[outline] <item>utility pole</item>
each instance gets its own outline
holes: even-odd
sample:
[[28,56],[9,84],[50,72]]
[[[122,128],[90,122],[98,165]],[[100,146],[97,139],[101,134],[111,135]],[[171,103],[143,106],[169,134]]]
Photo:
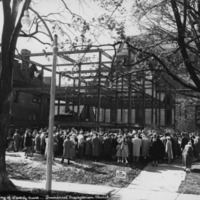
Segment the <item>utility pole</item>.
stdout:
[[56,70],[57,58],[58,46],[57,39],[57,35],[54,36],[53,49],[53,57],[52,74],[51,83],[50,100],[50,104],[49,121],[48,138],[47,149],[48,147],[47,158],[47,163],[46,182],[46,190],[49,194],[51,192],[52,180],[52,171],[53,153],[53,138],[54,124],[55,106],[55,101],[56,83]]

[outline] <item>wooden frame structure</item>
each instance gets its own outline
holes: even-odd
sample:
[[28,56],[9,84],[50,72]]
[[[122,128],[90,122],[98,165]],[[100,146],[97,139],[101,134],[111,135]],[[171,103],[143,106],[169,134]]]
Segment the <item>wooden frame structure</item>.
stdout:
[[[86,50],[79,50],[58,52],[58,57],[64,63],[57,63],[57,77],[58,83],[56,91],[56,105],[57,109],[56,124],[67,127],[72,127],[102,129],[118,128],[130,130],[134,128],[142,128],[149,125],[165,126],[167,122],[170,125],[174,124],[175,115],[173,114],[175,109],[173,102],[169,102],[171,107],[168,114],[170,119],[166,121],[166,104],[165,99],[167,88],[171,87],[167,81],[164,81],[163,89],[160,88],[160,84],[155,77],[148,76],[144,73],[132,72],[131,65],[131,60],[134,54],[129,49],[127,55],[123,56],[114,57],[109,54],[110,50],[104,50],[97,48],[91,48]],[[33,57],[46,56],[52,55],[52,53],[37,53],[29,55],[31,59],[20,56],[15,56],[23,62],[28,62],[37,66],[40,67],[42,72],[47,71],[51,71],[51,65],[47,64],[42,64],[32,60]],[[40,87],[23,87],[13,88],[17,91],[23,91],[40,94],[50,95],[50,89],[49,85],[42,84]],[[73,119],[61,116],[61,108],[67,106],[75,116]],[[172,101],[174,99],[175,91],[170,97]],[[68,84],[63,84],[67,78],[68,80]],[[148,121],[147,118],[147,112],[148,114]]]

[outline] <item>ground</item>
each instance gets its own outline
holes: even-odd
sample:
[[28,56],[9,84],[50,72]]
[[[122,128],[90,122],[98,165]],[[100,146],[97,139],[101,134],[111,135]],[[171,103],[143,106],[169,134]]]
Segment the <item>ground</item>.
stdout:
[[200,185],[200,163],[199,161],[197,162],[198,161],[194,162],[192,166],[192,170],[191,172],[186,174],[186,178],[185,179],[181,184],[179,188],[179,193],[188,194],[195,194],[200,195],[200,189],[199,191]]
[[[132,165],[119,164],[115,162],[107,162],[103,161],[97,162],[88,161],[83,159],[75,159],[69,166],[65,160],[64,164],[60,164],[61,158],[56,158],[53,164],[53,174],[52,176],[53,180],[66,182],[77,183],[93,184],[100,185],[105,185],[122,188],[128,186],[138,175],[142,169],[145,165],[145,163],[141,164],[138,168]],[[24,156],[24,152],[15,153],[13,152],[6,152],[6,160],[7,170],[9,177],[13,179],[32,180],[45,180],[46,174],[46,162],[41,154],[34,154],[34,156],[27,159]],[[179,188],[179,193],[188,194],[200,194],[199,188],[200,188],[200,162],[194,162],[192,171],[186,175],[186,179],[182,183]],[[117,178],[116,175],[117,170],[126,172],[126,179],[121,179]],[[175,162],[181,164],[181,158]]]
[[[52,179],[56,181],[64,181],[74,183],[81,183],[102,185],[106,185],[120,188],[125,187],[132,182],[135,177],[141,172],[142,164],[139,168],[132,165],[119,164],[115,162],[108,162],[102,161],[98,162],[88,161],[84,159],[77,159],[73,161],[68,165],[66,160],[64,164],[60,164],[61,158],[55,158],[53,165],[53,170]],[[6,152],[6,159],[7,171],[9,175],[9,178],[15,179],[32,180],[45,180],[46,174],[46,160],[44,160],[43,156],[39,154],[34,154],[34,156],[26,159],[23,152],[18,153],[10,152]],[[121,179],[117,178],[116,175],[117,170],[126,172],[126,179]]]

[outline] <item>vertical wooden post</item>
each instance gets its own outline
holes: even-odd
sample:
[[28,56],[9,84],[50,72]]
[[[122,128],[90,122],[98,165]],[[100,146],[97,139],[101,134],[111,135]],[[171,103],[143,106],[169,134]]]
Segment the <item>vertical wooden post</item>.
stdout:
[[132,116],[132,104],[131,100],[132,92],[132,74],[130,72],[131,67],[130,66],[130,51],[128,48],[128,66],[129,70],[128,83],[129,84],[128,87],[128,128],[129,132],[131,128]]
[[81,77],[81,64],[79,64],[79,73],[78,86],[78,106],[77,110],[78,118],[78,122],[80,122],[80,103],[81,95],[80,91],[81,83],[80,79]]
[[156,100],[155,107],[155,122],[156,126],[158,122],[157,115],[158,115],[157,110],[158,112],[157,105],[157,101],[158,97],[157,96],[157,91],[154,92],[156,92],[155,96]]
[[145,124],[145,113],[146,115],[145,110],[145,93],[146,95],[145,90],[145,74],[142,81],[144,82],[142,82],[143,86],[141,87],[143,87],[142,100],[142,113],[143,121],[142,119],[143,125],[144,128]]
[[152,78],[152,96],[151,109],[151,123],[153,126],[154,122],[154,82]]
[[176,93],[174,91],[174,101],[173,99],[174,107],[174,131],[176,128]]
[[[74,114],[75,110],[75,106],[74,103],[75,105],[75,100],[74,99],[78,97],[75,97],[75,94],[73,96],[73,102],[72,109]],[[75,79],[73,79],[73,88],[74,94],[75,92]]]
[[51,192],[52,182],[52,171],[53,153],[53,138],[54,124],[55,106],[55,101],[56,83],[56,72],[57,54],[58,48],[57,39],[58,39],[56,34],[54,37],[53,56],[52,74],[51,83],[51,88],[50,95],[51,93],[50,100],[50,109],[49,120],[48,139],[48,145],[47,160],[46,179],[46,190],[49,194]]
[[124,112],[124,89],[123,84],[124,86],[123,81],[124,83],[124,77],[122,77],[121,82],[121,92],[122,96],[121,103],[121,122],[123,122]]
[[116,78],[116,91],[115,104],[115,123],[117,123],[118,113],[118,101],[119,103],[118,99],[118,95],[119,97],[118,92],[118,75]]
[[97,115],[98,130],[99,131],[100,129],[100,112],[101,98],[101,69],[102,57],[102,53],[103,52],[99,51],[99,59],[98,74],[98,100]]
[[161,125],[161,91],[159,91],[159,128]]
[[[60,97],[58,100],[58,107],[57,110],[58,108],[57,112],[58,116],[60,115]],[[59,74],[59,87],[61,87],[61,74]]]

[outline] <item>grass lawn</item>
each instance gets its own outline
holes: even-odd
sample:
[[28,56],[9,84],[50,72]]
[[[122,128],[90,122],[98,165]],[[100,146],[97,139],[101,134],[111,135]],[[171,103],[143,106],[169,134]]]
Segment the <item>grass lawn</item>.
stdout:
[[[94,162],[90,160],[80,159],[73,160],[69,166],[66,160],[64,164],[60,164],[61,158],[56,158],[53,163],[52,170],[52,178],[54,181],[85,184],[104,185],[120,188],[126,187],[136,178],[143,168],[147,163],[142,163],[137,167],[132,164],[126,164],[118,163],[115,161],[106,161]],[[25,159],[23,152],[16,153],[12,152],[6,152],[6,166],[9,178],[13,179],[24,180],[41,181],[45,180],[46,176],[46,161],[42,155],[36,154],[32,157]],[[61,192],[57,191],[53,191],[52,197],[63,197],[63,199],[71,199],[70,197],[74,196],[73,200],[74,199],[107,199],[107,197],[102,196],[98,196],[97,198],[93,195],[89,195],[74,193]],[[45,199],[46,192],[40,189],[26,188],[18,188],[18,192],[14,194],[19,197],[22,196],[29,196],[29,194],[34,195],[31,197],[39,197],[39,199]],[[116,171],[121,171],[126,172],[126,179],[120,179],[116,177]]]
[[194,162],[193,167],[192,165],[192,170],[191,172],[186,174],[186,178],[185,179],[182,183],[179,188],[179,193],[188,194],[193,194],[200,195],[200,162]]
[[[110,162],[106,161],[94,162],[90,160],[81,159],[77,159],[73,161],[68,165],[66,160],[62,165],[60,162],[62,158],[55,158],[52,168],[52,180],[62,182],[86,184],[105,185],[113,187],[117,187],[122,188],[128,186],[132,182],[135,177],[137,177],[143,167],[142,165],[138,168],[133,165],[129,165],[118,163],[115,161]],[[46,162],[42,155],[36,154],[32,157],[25,159],[23,153],[7,153],[6,158],[7,171],[9,175],[9,178],[15,179],[26,180],[34,180],[41,181],[46,179]],[[116,178],[116,171],[122,171],[126,172],[127,176],[123,180]]]

